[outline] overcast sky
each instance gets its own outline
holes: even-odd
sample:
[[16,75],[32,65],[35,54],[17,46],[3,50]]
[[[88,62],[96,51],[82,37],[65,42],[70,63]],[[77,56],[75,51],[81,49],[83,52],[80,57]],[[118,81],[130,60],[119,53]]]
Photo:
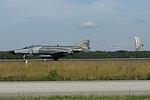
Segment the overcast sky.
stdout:
[[[33,45],[71,45],[81,40],[86,39],[90,39],[91,45],[90,43],[91,50],[95,51],[96,50],[108,51],[113,50],[121,50],[126,48],[126,50],[134,50],[134,37],[139,36],[144,45],[144,50],[150,50],[150,0],[0,0],[0,50],[9,50],[18,49],[26,46]],[[111,46],[122,43],[121,44],[120,48],[115,48]],[[123,45],[124,48],[121,47]]]

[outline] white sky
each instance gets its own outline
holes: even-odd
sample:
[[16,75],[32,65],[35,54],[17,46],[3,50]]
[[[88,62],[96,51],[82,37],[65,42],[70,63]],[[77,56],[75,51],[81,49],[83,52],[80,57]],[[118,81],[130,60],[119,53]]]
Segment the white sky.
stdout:
[[70,45],[75,43],[83,39],[90,39],[91,41],[90,47],[92,51],[99,50],[103,50],[107,51],[114,50],[125,50],[122,48],[117,48],[111,47],[114,45],[124,41],[132,40],[131,42],[125,43],[127,50],[134,50],[134,44],[133,40],[135,36],[139,36],[144,45],[144,50],[150,50],[150,45],[149,47],[150,39],[150,0],[0,0],[0,50],[11,50],[20,48],[31,45],[58,45],[56,44],[63,45]]

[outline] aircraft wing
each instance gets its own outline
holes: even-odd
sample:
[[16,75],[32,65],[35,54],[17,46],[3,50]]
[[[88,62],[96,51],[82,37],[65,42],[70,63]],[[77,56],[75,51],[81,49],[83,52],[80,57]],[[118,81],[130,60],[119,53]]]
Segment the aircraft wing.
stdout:
[[62,49],[54,49],[52,50],[45,50],[39,51],[41,55],[39,55],[39,57],[44,58],[53,58],[54,60],[58,60],[60,58],[65,56],[69,54],[72,54],[71,50],[64,49],[66,50]]

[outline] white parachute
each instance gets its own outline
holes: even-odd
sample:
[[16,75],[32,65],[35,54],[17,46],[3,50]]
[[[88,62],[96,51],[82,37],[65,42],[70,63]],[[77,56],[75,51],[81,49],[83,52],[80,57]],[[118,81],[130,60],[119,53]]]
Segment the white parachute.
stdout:
[[135,36],[134,38],[135,46],[135,50],[137,51],[141,51],[143,46],[144,46],[141,41],[139,37]]
[[[114,45],[111,47],[113,47],[117,48],[115,47],[124,49],[128,50],[130,46],[131,47],[134,47],[136,51],[140,51],[144,49],[142,47],[144,46],[141,41],[139,37],[135,36],[134,39],[134,44],[133,42],[133,38],[126,41],[124,41],[120,43]],[[134,46],[135,44],[135,48]]]

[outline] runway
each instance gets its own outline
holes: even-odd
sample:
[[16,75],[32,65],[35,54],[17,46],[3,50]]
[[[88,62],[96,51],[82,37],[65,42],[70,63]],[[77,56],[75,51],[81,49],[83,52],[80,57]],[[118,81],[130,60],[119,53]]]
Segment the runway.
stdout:
[[82,95],[87,95],[85,96],[94,95],[104,96],[117,95],[150,95],[150,81],[148,80],[126,80],[124,81],[37,81],[19,82],[0,82],[0,97],[6,97],[24,96],[22,97],[31,96],[54,96],[59,95],[63,96]]
[[[27,59],[29,63],[30,62],[73,62],[71,61],[76,62],[150,62],[150,59],[148,58],[110,58],[106,59],[59,59],[58,61],[54,61],[51,59]],[[25,62],[25,60],[21,59],[15,59],[11,60],[13,59],[7,60],[3,59],[5,60],[0,60],[0,62]]]

